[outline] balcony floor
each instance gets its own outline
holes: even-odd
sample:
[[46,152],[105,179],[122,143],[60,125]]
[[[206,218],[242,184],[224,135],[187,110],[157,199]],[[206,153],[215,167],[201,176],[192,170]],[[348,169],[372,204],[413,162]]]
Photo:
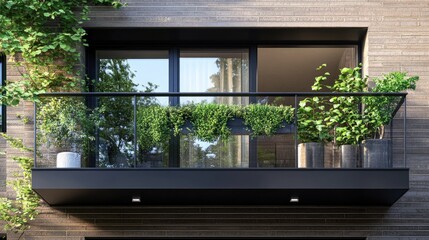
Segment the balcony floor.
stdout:
[[[141,197],[141,204],[238,204],[242,205],[253,204],[271,204],[286,205],[291,204],[304,205],[391,205],[399,199],[409,188],[409,170],[405,168],[385,169],[279,169],[186,169],[180,168],[158,169],[99,169],[95,168],[61,169],[54,168],[48,169],[36,168],[32,170],[33,176],[33,188],[49,205],[97,205],[101,204],[118,205],[130,205],[132,197],[137,196]],[[290,203],[291,197],[299,197],[299,203]]]

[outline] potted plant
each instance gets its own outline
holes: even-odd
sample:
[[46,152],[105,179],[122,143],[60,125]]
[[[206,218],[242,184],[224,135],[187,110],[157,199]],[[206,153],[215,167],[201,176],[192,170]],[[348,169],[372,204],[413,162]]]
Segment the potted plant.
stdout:
[[[368,133],[369,129],[364,122],[364,118],[361,111],[361,97],[351,96],[334,96],[329,100],[332,105],[328,113],[328,125],[334,129],[334,144],[340,147],[341,167],[344,168],[353,168],[357,167],[360,153],[359,148],[360,143]],[[332,92],[364,92],[367,88],[367,78],[361,76],[361,67],[356,67],[354,68],[344,68],[340,70],[340,74],[331,88]]]
[[[367,137],[362,143],[362,149],[363,167],[374,168],[391,168],[393,165],[391,153],[392,144],[390,139],[384,139],[386,125],[391,123],[394,111],[400,99],[399,97],[391,96],[381,96],[379,97],[368,97],[364,98],[364,113],[365,121],[369,130]],[[419,76],[408,77],[406,72],[393,72],[384,75],[380,78],[375,78],[373,81],[375,85],[371,90],[371,92],[382,93],[390,93],[399,92],[410,89],[415,90],[417,81],[419,80]]]
[[[324,151],[325,143],[331,140],[331,136],[329,127],[326,121],[327,115],[327,111],[326,111],[328,103],[325,98],[317,97],[313,97],[309,98],[306,98],[299,103],[298,114],[298,137],[301,143],[298,146],[298,167],[303,168],[324,168]],[[320,91],[325,85],[322,84],[330,74],[327,72],[322,75],[315,78],[315,81],[312,87],[312,91]],[[318,71],[325,67],[326,64],[323,65],[317,68]]]
[[86,152],[89,147],[89,143],[95,139],[94,136],[96,124],[100,121],[97,114],[95,112],[97,111],[90,112],[83,101],[77,101],[76,99],[68,98],[51,98],[49,99],[44,99],[40,107],[38,117],[39,134],[38,139],[42,142],[55,147],[57,151],[62,151],[57,154],[56,166],[60,168],[64,167],[77,168],[81,167],[81,155],[78,151]]

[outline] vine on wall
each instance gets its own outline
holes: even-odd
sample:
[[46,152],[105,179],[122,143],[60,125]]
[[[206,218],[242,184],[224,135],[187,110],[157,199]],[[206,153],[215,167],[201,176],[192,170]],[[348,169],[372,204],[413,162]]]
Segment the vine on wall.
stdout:
[[[28,221],[32,220],[37,214],[37,208],[39,205],[39,197],[32,191],[31,176],[31,169],[33,166],[33,158],[22,156],[16,156],[12,158],[18,163],[21,171],[14,173],[14,179],[8,182],[14,191],[17,199],[0,198],[0,220],[5,221],[4,229],[7,230],[22,231],[26,229]],[[7,135],[3,133],[0,134],[10,145],[10,146],[24,153],[31,153],[33,150],[25,146],[21,140]]]
[[[81,91],[84,86],[79,64],[80,56],[79,48],[86,45],[84,39],[85,31],[80,25],[88,19],[89,5],[110,5],[116,9],[123,5],[120,0],[0,0],[0,52],[6,55],[17,68],[22,77],[20,81],[7,81],[6,86],[0,87],[0,104],[15,106],[22,101],[37,101],[37,95],[44,92],[61,91]],[[39,199],[31,188],[31,170],[33,159],[23,156],[15,156],[14,159],[23,170],[9,184],[15,192],[15,199],[9,199],[5,198],[0,200],[0,221],[5,221],[4,230],[24,231],[28,226],[28,222],[36,216]],[[23,145],[21,140],[2,134],[10,145],[27,153],[33,151]]]

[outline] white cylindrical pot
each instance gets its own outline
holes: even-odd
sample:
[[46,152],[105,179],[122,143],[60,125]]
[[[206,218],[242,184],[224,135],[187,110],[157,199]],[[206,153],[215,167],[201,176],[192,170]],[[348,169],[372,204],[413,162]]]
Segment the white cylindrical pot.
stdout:
[[57,154],[57,168],[80,168],[81,166],[81,156],[79,153],[73,152],[61,152]]

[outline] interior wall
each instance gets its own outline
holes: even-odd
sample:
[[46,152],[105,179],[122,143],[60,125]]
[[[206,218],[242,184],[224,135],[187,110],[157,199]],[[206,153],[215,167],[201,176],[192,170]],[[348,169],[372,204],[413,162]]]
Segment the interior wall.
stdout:
[[[329,47],[306,47],[284,48],[279,47],[269,48],[258,48],[258,91],[263,92],[311,92],[311,87],[314,82],[315,77],[319,76],[326,72],[331,72],[331,77],[324,83],[331,86],[336,77],[339,73],[339,69],[343,67],[352,67],[356,66],[356,49],[352,47],[348,48],[342,47]],[[315,69],[325,63],[327,67],[319,71]]]

